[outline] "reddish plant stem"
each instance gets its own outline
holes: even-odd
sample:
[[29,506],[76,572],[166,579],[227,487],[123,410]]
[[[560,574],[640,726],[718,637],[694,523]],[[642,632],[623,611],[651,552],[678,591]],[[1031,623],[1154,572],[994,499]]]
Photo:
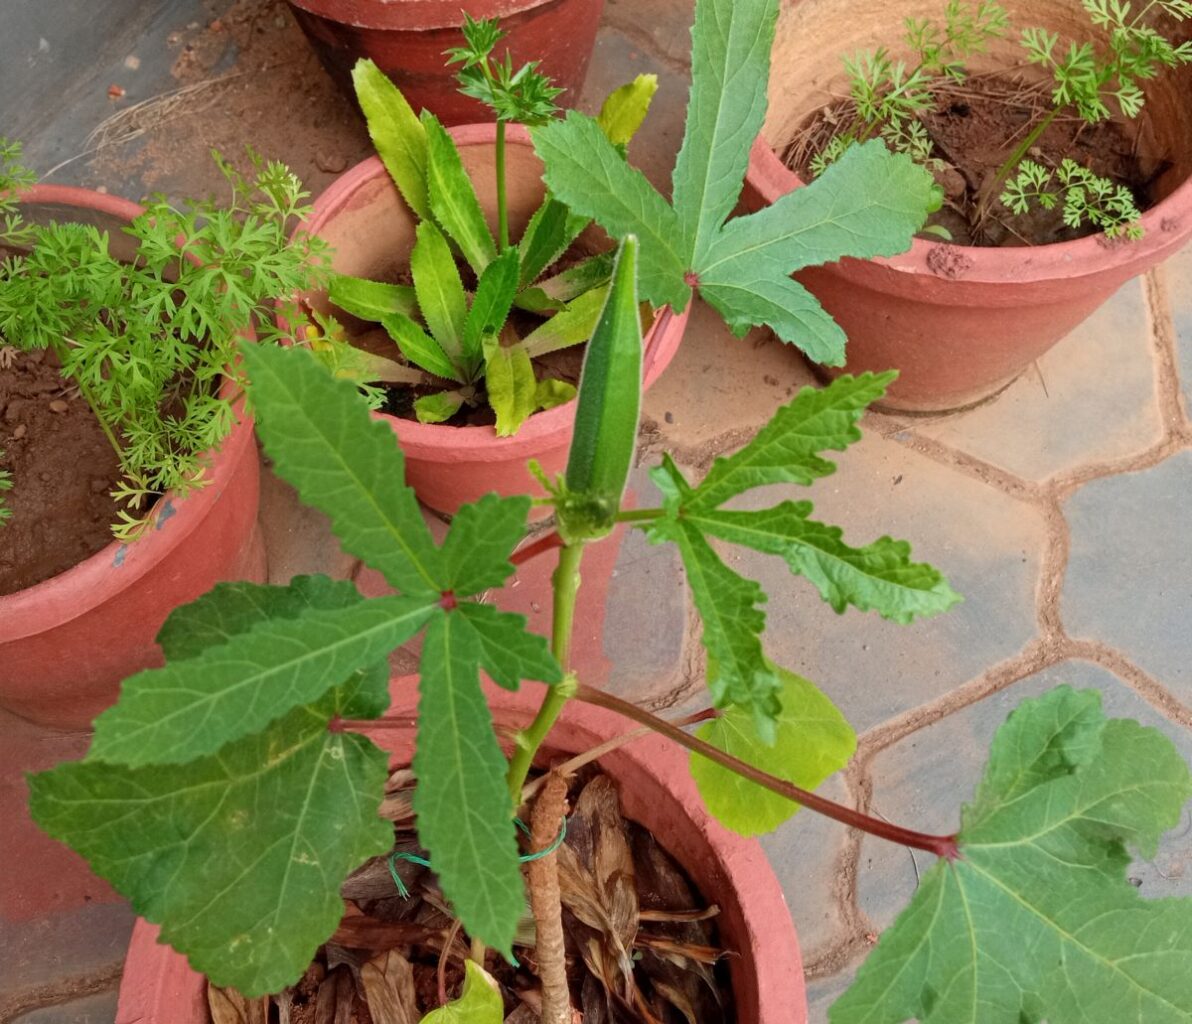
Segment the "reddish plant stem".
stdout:
[[817,795],[767,773],[695,737],[644,709],[612,695],[581,684],[575,696],[582,701],[614,711],[653,730],[692,751],[779,795],[841,823],[894,843],[923,850],[950,861],[960,856],[956,836],[931,835],[907,829],[870,816]]
[[520,565],[548,551],[563,547],[564,541],[558,533],[553,531],[529,545],[513,553],[509,560],[515,566]]

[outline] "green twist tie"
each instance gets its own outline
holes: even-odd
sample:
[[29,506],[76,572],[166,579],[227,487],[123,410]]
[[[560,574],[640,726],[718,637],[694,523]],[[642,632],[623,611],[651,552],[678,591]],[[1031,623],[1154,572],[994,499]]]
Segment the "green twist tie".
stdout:
[[[410,892],[397,871],[396,862],[399,860],[432,869],[430,861],[415,854],[402,851],[393,851],[387,859],[387,865],[399,896],[403,899],[410,899]],[[542,850],[529,854],[518,857],[520,863],[528,863],[545,857],[557,851],[565,840],[567,832],[567,820],[565,816],[561,822],[560,830],[550,845]],[[526,835],[530,834],[528,827],[519,819],[515,819],[515,824]]]

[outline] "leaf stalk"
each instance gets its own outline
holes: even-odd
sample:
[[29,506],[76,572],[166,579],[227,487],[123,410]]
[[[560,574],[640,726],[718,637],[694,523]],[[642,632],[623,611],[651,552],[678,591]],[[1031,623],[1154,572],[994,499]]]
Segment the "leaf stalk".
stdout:
[[922,850],[948,860],[955,860],[960,856],[956,835],[941,836],[918,832],[873,817],[820,796],[769,774],[685,732],[676,726],[631,703],[599,690],[580,684],[575,695],[580,701],[609,709],[650,728],[696,754],[707,758],[748,780],[831,819],[894,843]]

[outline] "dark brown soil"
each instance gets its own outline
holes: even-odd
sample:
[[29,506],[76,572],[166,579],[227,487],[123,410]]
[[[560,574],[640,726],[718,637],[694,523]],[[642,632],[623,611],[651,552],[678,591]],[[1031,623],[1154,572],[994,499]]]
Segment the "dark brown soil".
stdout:
[[117,505],[109,494],[120,478],[119,462],[87,402],[73,393],[45,351],[17,355],[7,367],[0,364],[0,466],[11,471],[13,488],[5,494],[12,516],[0,530],[0,595],[15,593],[67,570],[111,543]]
[[[1048,93],[1005,78],[975,75],[961,85],[948,85],[935,90],[936,107],[920,117],[934,142],[933,156],[946,166],[935,174],[945,193],[945,206],[928,223],[946,228],[956,245],[1015,246],[1054,243],[1098,233],[1089,226],[1073,230],[1063,224],[1059,208],[1048,212],[1036,206],[1026,215],[1014,215],[998,202],[979,226],[975,219],[979,192],[1030,129],[1048,110]],[[1150,188],[1167,164],[1139,151],[1125,126],[1113,119],[1090,126],[1077,117],[1060,117],[1046,130],[1027,157],[1049,167],[1057,167],[1064,158],[1071,158],[1102,176],[1129,187],[1141,212],[1155,204]],[[788,165],[807,180],[810,176],[806,164],[836,130],[852,121],[851,101],[819,112],[803,127],[785,153]]]
[[[733,1024],[736,1018],[723,948],[720,944],[715,909],[647,830],[621,816],[615,784],[593,767],[582,769],[570,787],[566,848],[557,853],[571,999],[585,1020],[614,1024]],[[281,1021],[280,1004],[288,1003],[291,1024],[373,1024],[370,999],[391,1007],[387,1019],[418,1019],[440,1005],[439,968],[442,961],[444,995],[457,998],[470,948],[447,911],[433,871],[405,860],[393,862],[409,894],[398,896],[386,858],[375,858],[349,877],[342,888],[349,907],[340,927],[296,986],[235,1018],[271,1024]],[[515,942],[516,967],[489,951],[484,966],[500,985],[506,1024],[537,1024],[540,988],[535,950]],[[395,850],[425,856],[413,834],[409,797],[413,773],[398,771],[381,810],[395,821]],[[629,953],[628,977],[621,974],[618,947]],[[393,1005],[404,1006],[408,1015],[393,1015]]]

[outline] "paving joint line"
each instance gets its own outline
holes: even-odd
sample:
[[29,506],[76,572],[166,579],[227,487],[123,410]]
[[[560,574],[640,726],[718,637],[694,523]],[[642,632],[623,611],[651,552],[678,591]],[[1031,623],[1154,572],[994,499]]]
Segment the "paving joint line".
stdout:
[[0,1024],[10,1024],[24,1014],[107,992],[119,984],[124,968],[124,961],[122,956],[121,959],[104,967],[83,975],[26,989],[6,998],[0,1005]]

